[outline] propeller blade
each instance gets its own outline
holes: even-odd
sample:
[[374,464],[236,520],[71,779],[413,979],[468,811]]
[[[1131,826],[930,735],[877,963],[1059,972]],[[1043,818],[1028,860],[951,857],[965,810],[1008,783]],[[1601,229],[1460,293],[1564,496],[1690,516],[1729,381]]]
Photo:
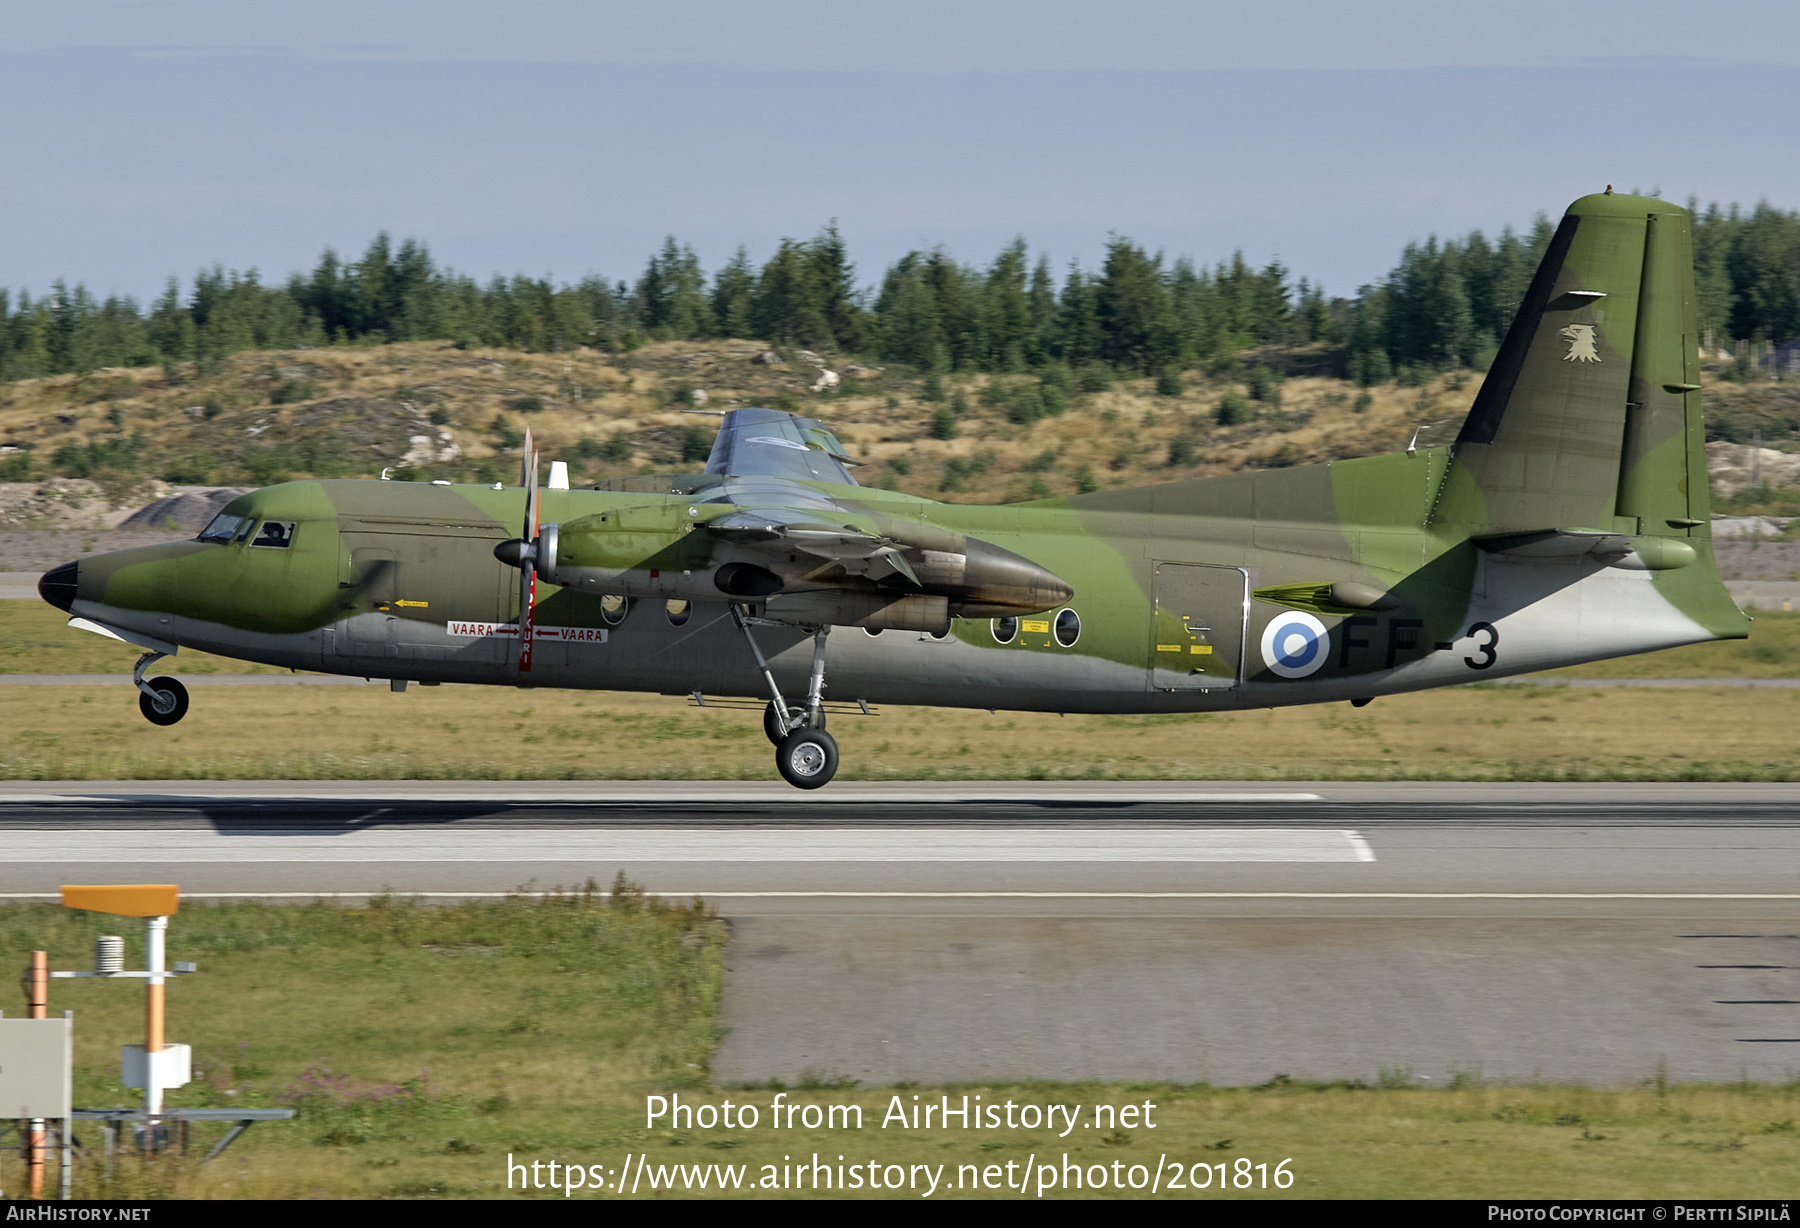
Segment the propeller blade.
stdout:
[[[519,624],[520,644],[519,668],[521,673],[531,672],[532,664],[536,571],[536,557],[530,557],[521,569],[520,610]],[[537,458],[530,431],[527,427],[522,464],[522,484],[526,492],[525,519],[521,537],[534,548],[538,537],[539,499],[537,480]]]

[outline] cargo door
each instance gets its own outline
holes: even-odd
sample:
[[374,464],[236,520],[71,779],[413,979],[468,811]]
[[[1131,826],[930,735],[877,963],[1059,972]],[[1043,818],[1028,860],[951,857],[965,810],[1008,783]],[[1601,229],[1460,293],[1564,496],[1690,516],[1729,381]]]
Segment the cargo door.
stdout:
[[397,655],[391,627],[395,620],[394,605],[399,585],[399,564],[394,548],[385,544],[374,544],[362,535],[344,534],[343,538],[349,554],[348,575],[357,608],[363,612],[339,625],[336,641],[339,656],[384,658]]
[[1239,568],[1159,562],[1155,566],[1149,678],[1150,689],[1166,691],[1234,687],[1239,681],[1248,597],[1248,574]]

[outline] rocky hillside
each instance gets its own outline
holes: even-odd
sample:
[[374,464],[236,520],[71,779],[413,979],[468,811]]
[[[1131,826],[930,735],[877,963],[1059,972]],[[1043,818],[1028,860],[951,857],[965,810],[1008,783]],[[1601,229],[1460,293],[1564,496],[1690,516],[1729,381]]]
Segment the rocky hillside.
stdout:
[[[862,482],[946,500],[1014,500],[1358,456],[1449,440],[1478,388],[1480,377],[1458,372],[1412,388],[1388,384],[1364,390],[1328,374],[1332,356],[1319,347],[1246,352],[1229,365],[1157,380],[1053,369],[1041,375],[930,374],[909,368],[869,369],[840,356],[736,342],[655,342],[630,354],[527,354],[422,343],[239,354],[211,372],[119,369],[0,384],[0,480],[0,527],[28,524],[101,527],[181,484],[255,486],[298,476],[349,476],[516,482],[522,431],[530,426],[550,459],[568,460],[576,481],[697,467],[711,443],[714,421],[682,411],[759,404],[804,412],[828,421],[860,461]],[[1800,388],[1724,383],[1708,375],[1709,416],[1760,438],[1772,451],[1800,447]],[[1717,457],[1731,471],[1726,492],[1742,487],[1746,456],[1730,448]],[[1768,470],[1787,479],[1785,460]]]

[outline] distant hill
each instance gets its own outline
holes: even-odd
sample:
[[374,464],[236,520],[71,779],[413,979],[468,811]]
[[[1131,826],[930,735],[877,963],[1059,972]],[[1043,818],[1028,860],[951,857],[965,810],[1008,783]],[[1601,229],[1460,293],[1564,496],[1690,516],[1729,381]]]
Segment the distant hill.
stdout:
[[[301,476],[375,477],[516,483],[521,436],[529,424],[549,459],[567,460],[577,484],[639,472],[693,471],[704,462],[716,422],[681,410],[766,404],[829,421],[860,462],[858,481],[949,501],[1017,500],[1374,454],[1452,439],[1483,378],[1467,371],[1363,388],[1328,374],[1336,362],[1324,345],[1269,347],[1151,379],[1050,367],[1036,374],[933,374],[903,365],[863,367],[839,355],[727,340],[653,342],[629,354],[466,349],[439,342],[238,353],[201,378],[172,378],[161,368],[118,368],[0,384],[0,480],[21,483],[59,475],[93,480],[116,508],[139,507],[170,485],[255,486]],[[1800,452],[1800,383],[1731,383],[1708,369],[1707,415],[1734,439]]]

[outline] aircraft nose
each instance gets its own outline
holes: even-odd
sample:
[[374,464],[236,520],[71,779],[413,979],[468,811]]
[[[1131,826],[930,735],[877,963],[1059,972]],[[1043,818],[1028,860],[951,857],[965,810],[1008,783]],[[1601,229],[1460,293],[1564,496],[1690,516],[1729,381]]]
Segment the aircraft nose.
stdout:
[[71,562],[48,571],[40,578],[38,589],[40,596],[48,603],[67,612],[71,611],[77,593],[78,563]]

